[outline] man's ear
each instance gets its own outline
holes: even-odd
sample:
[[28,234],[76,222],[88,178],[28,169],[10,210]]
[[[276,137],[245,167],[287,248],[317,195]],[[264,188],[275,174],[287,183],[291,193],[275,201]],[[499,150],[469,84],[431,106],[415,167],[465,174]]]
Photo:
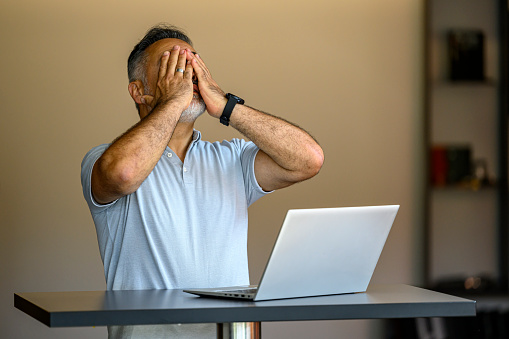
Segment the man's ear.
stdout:
[[130,94],[136,104],[141,105],[142,103],[141,98],[144,94],[144,88],[143,84],[140,80],[136,80],[130,83],[129,82],[128,89]]

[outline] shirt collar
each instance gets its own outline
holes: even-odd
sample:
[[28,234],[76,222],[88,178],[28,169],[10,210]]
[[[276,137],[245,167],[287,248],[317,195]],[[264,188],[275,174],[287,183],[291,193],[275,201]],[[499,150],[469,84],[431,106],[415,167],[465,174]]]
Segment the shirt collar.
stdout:
[[201,140],[201,132],[197,130],[193,129],[192,143],[196,142],[200,140]]
[[195,144],[201,140],[201,132],[193,129],[193,134],[191,143],[188,148],[188,152],[192,150],[194,148]]

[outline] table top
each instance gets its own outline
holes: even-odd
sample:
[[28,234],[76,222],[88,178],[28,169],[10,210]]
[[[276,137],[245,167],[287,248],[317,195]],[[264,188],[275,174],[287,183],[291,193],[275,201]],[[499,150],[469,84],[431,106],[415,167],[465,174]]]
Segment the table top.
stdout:
[[198,297],[179,290],[140,290],[14,293],[14,306],[50,327],[162,324],[191,323],[213,323],[321,320],[356,319],[377,319],[431,317],[476,316],[476,303],[473,301],[411,286],[410,285],[370,285],[367,292],[361,293],[253,302],[249,301]]

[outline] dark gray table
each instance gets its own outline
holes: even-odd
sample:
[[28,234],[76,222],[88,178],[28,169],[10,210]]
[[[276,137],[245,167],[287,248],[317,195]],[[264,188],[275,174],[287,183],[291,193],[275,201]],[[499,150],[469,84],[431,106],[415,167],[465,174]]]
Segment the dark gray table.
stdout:
[[[15,293],[14,298],[15,307],[50,327],[162,324],[193,323],[218,323],[218,332],[224,332],[225,336],[256,338],[260,337],[260,322],[273,321],[334,320],[343,319],[379,319],[404,318],[476,316],[476,302],[407,285],[370,285],[366,293],[255,302],[196,297],[178,290],[93,291],[81,292],[49,292]],[[237,335],[227,332],[233,332],[237,331]]]

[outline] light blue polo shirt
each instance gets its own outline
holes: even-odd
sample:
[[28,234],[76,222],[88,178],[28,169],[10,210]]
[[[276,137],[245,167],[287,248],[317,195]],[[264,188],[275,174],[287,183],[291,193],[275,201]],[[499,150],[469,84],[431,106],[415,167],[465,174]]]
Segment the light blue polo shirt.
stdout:
[[254,172],[254,162],[258,149],[254,143],[239,139],[213,143],[202,141],[200,132],[194,130],[193,139],[183,163],[168,146],[152,172],[135,192],[106,205],[96,204],[91,193],[91,174],[94,163],[110,145],[97,146],[87,153],[82,162],[81,177],[84,197],[88,204],[94,221],[108,290],[129,289],[162,289],[212,287],[249,284],[247,249],[248,216],[247,209],[254,201],[266,194],[257,183]]

